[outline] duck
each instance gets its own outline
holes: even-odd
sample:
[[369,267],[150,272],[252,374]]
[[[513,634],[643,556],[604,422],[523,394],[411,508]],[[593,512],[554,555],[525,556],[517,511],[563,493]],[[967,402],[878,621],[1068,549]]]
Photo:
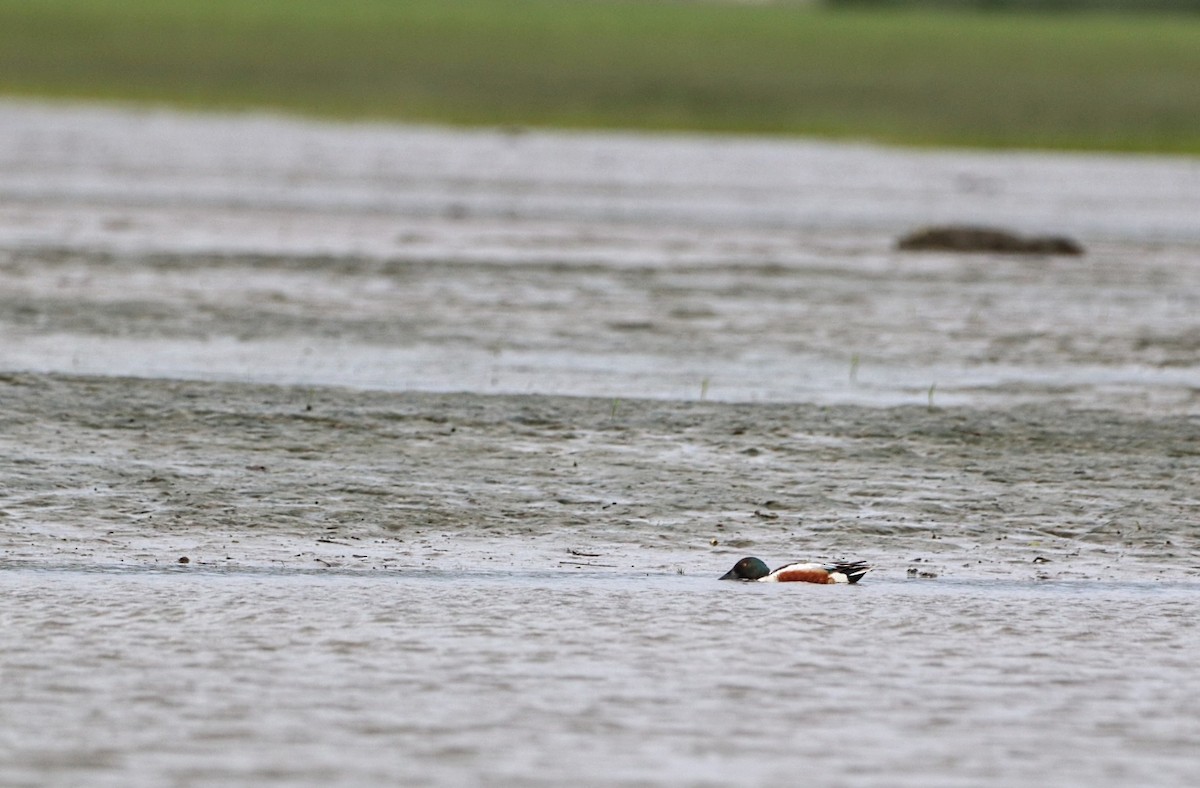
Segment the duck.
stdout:
[[820,584],[855,583],[874,568],[863,561],[828,563],[790,563],[771,571],[765,562],[755,557],[747,557],[738,561],[729,572],[722,576],[720,580],[738,580],[760,582],[803,582]]

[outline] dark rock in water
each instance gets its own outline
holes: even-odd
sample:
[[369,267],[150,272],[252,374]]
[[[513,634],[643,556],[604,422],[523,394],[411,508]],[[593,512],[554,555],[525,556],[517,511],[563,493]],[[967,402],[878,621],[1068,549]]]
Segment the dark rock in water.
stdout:
[[900,239],[897,247],[902,250],[969,252],[988,252],[1018,254],[1081,255],[1084,251],[1081,245],[1073,239],[1063,236],[1022,236],[1005,230],[967,225],[948,225],[920,229]]

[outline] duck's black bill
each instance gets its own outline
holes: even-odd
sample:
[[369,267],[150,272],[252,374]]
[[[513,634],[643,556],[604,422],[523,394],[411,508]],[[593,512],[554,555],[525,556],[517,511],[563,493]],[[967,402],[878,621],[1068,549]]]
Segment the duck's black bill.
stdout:
[[733,568],[719,578],[721,580],[736,580],[740,579]]

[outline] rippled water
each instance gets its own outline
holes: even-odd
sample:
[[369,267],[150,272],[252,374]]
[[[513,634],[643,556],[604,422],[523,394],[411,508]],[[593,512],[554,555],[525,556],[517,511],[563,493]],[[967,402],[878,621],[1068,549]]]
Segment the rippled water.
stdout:
[[870,580],[854,588],[720,583],[708,577],[622,572],[439,572],[357,573],[161,571],[9,569],[1,573],[0,783],[7,785],[394,784],[750,784],[814,778],[824,785],[1194,785],[1200,776],[1195,585]]

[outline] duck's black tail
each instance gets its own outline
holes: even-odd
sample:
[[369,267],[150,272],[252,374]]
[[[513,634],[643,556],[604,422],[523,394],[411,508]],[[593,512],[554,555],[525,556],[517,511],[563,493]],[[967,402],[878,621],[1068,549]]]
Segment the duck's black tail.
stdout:
[[849,583],[856,583],[867,573],[874,568],[863,561],[834,564],[834,570],[845,575]]

